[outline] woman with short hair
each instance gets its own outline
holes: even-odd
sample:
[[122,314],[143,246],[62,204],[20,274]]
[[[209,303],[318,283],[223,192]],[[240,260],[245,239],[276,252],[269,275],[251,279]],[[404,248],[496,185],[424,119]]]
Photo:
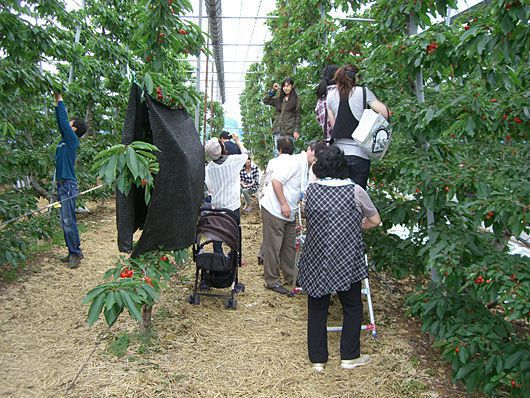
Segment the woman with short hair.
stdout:
[[370,360],[369,355],[360,355],[360,331],[362,322],[363,308],[361,297],[361,281],[368,276],[368,269],[365,260],[365,248],[362,236],[362,230],[378,226],[381,220],[378,212],[365,190],[349,178],[349,170],[346,158],[341,149],[332,145],[321,149],[313,166],[313,171],[318,179],[315,183],[309,185],[305,194],[305,208],[307,232],[299,263],[298,285],[308,294],[308,353],[313,369],[318,372],[323,371],[328,358],[327,335],[327,319],[331,293],[337,293],[343,308],[343,322],[340,347],[341,367],[348,369],[367,364]]

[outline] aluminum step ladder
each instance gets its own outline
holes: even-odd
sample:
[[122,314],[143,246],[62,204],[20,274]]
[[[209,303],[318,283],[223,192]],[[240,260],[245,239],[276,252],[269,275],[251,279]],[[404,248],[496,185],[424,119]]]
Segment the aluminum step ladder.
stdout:
[[[362,279],[363,288],[361,288],[361,295],[366,297],[368,307],[368,311],[370,323],[361,325],[361,330],[365,330],[371,333],[373,338],[377,338],[377,333],[370,288],[368,278]],[[294,283],[296,283],[297,277],[299,259],[305,240],[305,234],[303,234],[303,230],[301,212],[301,208],[299,205],[298,210],[298,224],[296,227],[296,245],[295,268],[295,274]],[[342,326],[327,326],[327,332],[342,332]],[[304,292],[300,287],[293,286],[291,293],[293,295]],[[366,253],[365,258],[366,265],[368,268],[368,258]]]

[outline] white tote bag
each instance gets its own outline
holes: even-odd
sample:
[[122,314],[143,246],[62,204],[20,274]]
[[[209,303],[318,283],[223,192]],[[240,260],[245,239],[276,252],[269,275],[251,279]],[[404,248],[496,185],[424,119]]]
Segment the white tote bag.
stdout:
[[375,112],[366,106],[366,90],[363,86],[363,95],[364,111],[357,127],[352,134],[352,137],[356,142],[364,151],[369,158],[377,160],[382,158],[388,149],[392,136],[391,127],[390,129],[389,123],[382,115]]

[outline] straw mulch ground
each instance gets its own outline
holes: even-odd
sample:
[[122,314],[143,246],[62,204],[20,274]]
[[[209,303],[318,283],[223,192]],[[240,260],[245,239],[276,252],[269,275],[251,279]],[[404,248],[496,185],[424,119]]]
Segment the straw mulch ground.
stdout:
[[[240,278],[246,286],[246,292],[239,295],[237,311],[225,310],[223,301],[204,298],[198,307],[185,302],[190,291],[193,266],[188,264],[182,276],[171,283],[154,309],[154,334],[149,340],[143,340],[137,336],[137,325],[124,313],[109,332],[101,320],[92,329],[86,326],[87,307],[80,302],[86,292],[101,281],[102,275],[117,257],[114,208],[107,208],[83,219],[89,230],[82,235],[85,257],[79,270],[68,270],[57,259],[65,250],[58,247],[31,260],[30,268],[18,282],[0,285],[0,396],[20,397],[265,397],[462,397],[466,394],[450,384],[449,369],[439,361],[414,322],[405,320],[402,315],[402,294],[409,285],[399,284],[384,275],[371,279],[379,338],[374,340],[367,332],[362,335],[362,352],[371,354],[373,359],[369,366],[349,371],[340,369],[338,351],[339,333],[329,334],[330,358],[324,374],[314,374],[309,367],[306,352],[306,300],[304,296],[284,297],[264,288],[261,267],[256,264],[256,252],[262,235],[258,212],[243,216],[244,255],[250,265],[241,269]],[[340,304],[335,299],[329,323],[340,324]],[[117,356],[120,346],[127,339],[129,344],[122,345],[122,356]]]

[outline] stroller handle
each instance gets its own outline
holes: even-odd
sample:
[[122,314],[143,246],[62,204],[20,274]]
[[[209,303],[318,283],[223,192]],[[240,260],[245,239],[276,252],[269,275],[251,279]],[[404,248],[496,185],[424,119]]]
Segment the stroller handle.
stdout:
[[205,212],[203,211],[210,212],[216,212],[221,213],[232,212],[234,211],[224,208],[217,208],[201,207],[199,210],[199,212]]

